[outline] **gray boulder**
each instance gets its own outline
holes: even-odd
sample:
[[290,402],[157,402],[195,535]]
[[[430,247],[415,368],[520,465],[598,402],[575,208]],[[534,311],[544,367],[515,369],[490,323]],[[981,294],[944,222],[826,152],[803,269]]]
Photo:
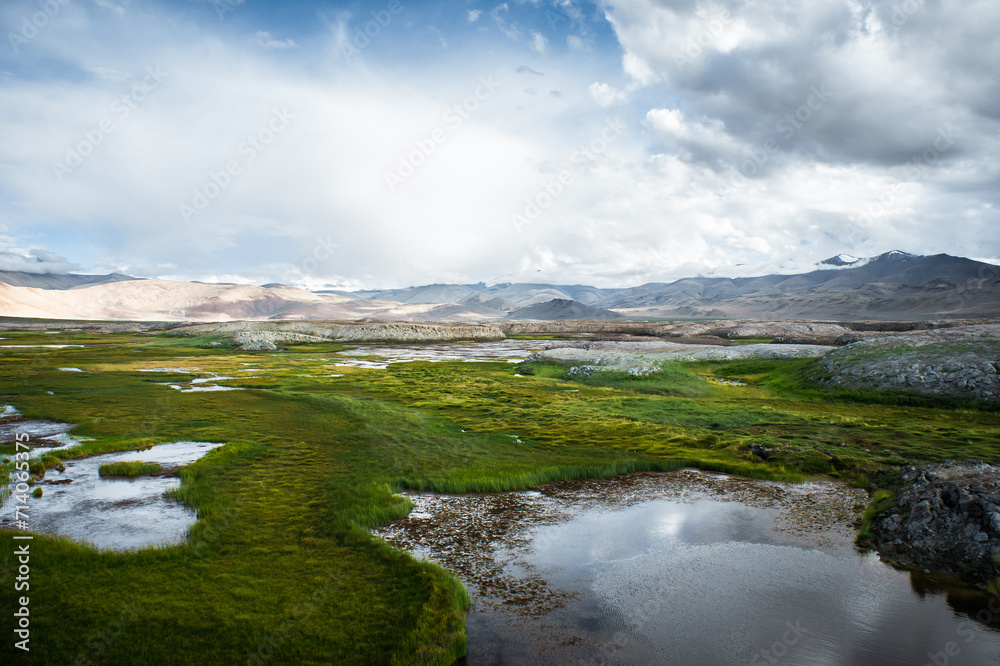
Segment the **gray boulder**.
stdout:
[[872,522],[873,545],[885,558],[906,564],[949,574],[979,584],[985,584],[1000,576],[1000,564],[996,559],[1000,554],[1000,467],[976,461],[961,463],[953,462],[902,469],[903,490],[898,493],[896,506],[876,516]]

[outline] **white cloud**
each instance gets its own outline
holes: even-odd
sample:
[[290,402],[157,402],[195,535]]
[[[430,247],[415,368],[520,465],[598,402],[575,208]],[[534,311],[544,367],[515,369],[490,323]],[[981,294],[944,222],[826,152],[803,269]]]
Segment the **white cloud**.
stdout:
[[627,51],[623,56],[623,69],[638,85],[645,86],[656,82],[661,79],[653,70],[647,62],[631,51]]
[[627,101],[628,95],[626,92],[620,91],[607,84],[598,82],[594,82],[589,87],[589,91],[591,96],[600,107],[607,107]]
[[467,16],[469,22],[476,22],[480,17],[483,11],[479,10],[469,10]]
[[254,37],[254,42],[260,46],[267,49],[283,49],[294,48],[298,46],[293,39],[278,40],[272,37],[270,33],[266,31],[258,31]]
[[[0,131],[11,138],[0,147],[0,175],[17,208],[0,203],[0,213],[15,238],[71,220],[71,228],[86,229],[99,248],[75,258],[155,276],[166,263],[178,264],[171,274],[199,278],[209,266],[214,274],[259,273],[258,266],[302,265],[329,235],[339,247],[309,273],[312,280],[349,280],[372,274],[369,284],[431,280],[443,271],[475,277],[482,269],[499,275],[520,241],[508,217],[535,182],[524,166],[540,155],[572,148],[561,136],[560,99],[540,95],[530,119],[514,112],[523,95],[513,61],[497,62],[495,56],[424,67],[419,77],[381,66],[362,71],[331,57],[322,76],[307,76],[247,45],[207,39],[176,48],[169,34],[158,38],[152,26],[149,34],[137,29],[130,59],[163,65],[170,76],[123,118],[111,111],[114,100],[130,90],[130,85],[95,79],[7,81],[3,92],[19,100],[18,109],[0,109]],[[388,190],[384,177],[438,128],[447,131],[444,139],[395,193]],[[89,148],[83,162],[59,181],[52,169],[108,116],[116,129]],[[195,191],[212,193],[210,205],[185,222],[178,206],[194,205]],[[279,134],[268,128],[276,107],[296,116]],[[546,77],[546,87],[580,88],[571,74]],[[500,82],[494,93],[476,99],[483,78]],[[75,37],[81,54],[105,36]],[[268,139],[263,150],[251,150],[248,140]],[[129,80],[141,79],[143,69],[130,65]],[[225,175],[229,162],[237,163],[238,175]],[[452,107],[466,103],[462,118]],[[498,248],[505,248],[495,260],[486,260]],[[290,275],[275,275],[271,280],[288,281]]]
[[521,31],[515,24],[509,23],[502,16],[509,14],[509,6],[505,2],[493,8],[491,14],[498,28],[504,35],[511,39],[517,39],[521,36]]
[[52,274],[62,274],[83,269],[82,267],[55,253],[40,249],[30,249],[25,253],[21,251],[8,251],[0,250],[0,271],[18,271],[31,273]]
[[708,119],[700,121],[688,121],[679,109],[654,108],[647,112],[646,117],[647,124],[663,138],[673,140],[674,145],[684,149],[693,149],[712,151],[728,158],[730,163],[739,162],[734,157],[738,151],[746,149],[744,145],[726,132],[725,124],[719,119]]
[[532,46],[540,55],[546,55],[548,42],[544,35],[536,31],[532,33]]
[[[947,12],[927,3],[901,27],[891,25],[891,3],[876,1],[868,10],[829,1],[741,5],[699,55],[679,68],[673,55],[713,19],[692,4],[671,9],[651,0],[619,0],[605,7],[620,43],[595,58],[549,51],[542,65],[502,4],[492,11],[507,35],[479,33],[491,48],[413,59],[388,32],[372,39],[361,57],[347,63],[338,46],[351,41],[355,26],[346,18],[331,23],[326,44],[305,41],[293,52],[258,47],[276,39],[267,33],[247,40],[209,31],[194,36],[152,13],[129,12],[112,20],[86,3],[70,3],[25,52],[20,68],[0,79],[3,96],[18,103],[0,106],[0,233],[1,265],[64,268],[68,260],[29,253],[29,248],[47,247],[84,264],[152,276],[166,272],[179,277],[242,276],[246,281],[377,286],[479,279],[512,273],[512,279],[626,285],[715,270],[740,263],[759,268],[806,265],[844,251],[861,257],[889,249],[985,256],[1000,255],[998,95],[990,63],[1000,61],[1000,48],[989,29],[996,5],[978,1]],[[510,220],[564,171],[573,179],[520,233]],[[241,167],[201,213],[184,222],[177,207],[224,176],[228,161]],[[384,176],[427,143],[436,127],[447,131],[396,191],[389,192]],[[170,75],[123,116],[111,106],[159,64]],[[52,171],[108,117],[115,124],[61,182]],[[456,126],[444,120],[445,111],[469,98],[488,75],[503,83]],[[918,170],[906,162],[930,150],[943,127],[954,127],[954,143]],[[57,63],[70,75],[25,77],[35,63]],[[276,107],[296,116],[280,133],[267,127]],[[270,139],[249,161],[245,152],[249,135]],[[582,44],[595,51],[606,47],[574,24]],[[617,118],[624,128],[609,142],[607,123]],[[797,124],[788,137],[779,124],[789,113]],[[428,22],[412,22],[426,42]]]
[[94,66],[87,69],[98,78],[121,83],[129,79],[129,74],[121,70],[99,66]]
[[[104,9],[112,12],[118,15],[123,15],[125,12],[125,7],[109,0],[93,0],[94,4]],[[122,4],[127,5],[128,1],[127,0]]]

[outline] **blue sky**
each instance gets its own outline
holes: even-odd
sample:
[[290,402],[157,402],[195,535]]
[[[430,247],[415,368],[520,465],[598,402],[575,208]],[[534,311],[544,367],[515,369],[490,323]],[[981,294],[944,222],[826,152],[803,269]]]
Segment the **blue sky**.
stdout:
[[922,254],[945,252],[996,261],[1000,253],[1000,86],[995,75],[1000,4],[985,1],[679,0],[452,2],[352,2],[16,0],[0,6],[0,96],[0,270],[120,272],[149,277],[347,287],[383,287],[439,282],[522,280],[623,286],[696,274],[730,275],[803,269],[838,252],[867,256],[895,248]]

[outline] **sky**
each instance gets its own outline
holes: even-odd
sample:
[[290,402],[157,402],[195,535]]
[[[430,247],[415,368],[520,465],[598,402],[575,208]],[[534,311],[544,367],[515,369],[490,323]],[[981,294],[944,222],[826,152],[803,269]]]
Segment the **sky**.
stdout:
[[619,287],[699,275],[731,276],[807,270],[836,253],[869,256],[896,249],[916,254],[948,253],[1000,263],[1000,4],[994,0],[618,0],[609,3],[568,0],[327,2],[243,0],[3,0],[0,11],[0,271],[123,273],[143,277],[350,289],[456,282],[541,282]]

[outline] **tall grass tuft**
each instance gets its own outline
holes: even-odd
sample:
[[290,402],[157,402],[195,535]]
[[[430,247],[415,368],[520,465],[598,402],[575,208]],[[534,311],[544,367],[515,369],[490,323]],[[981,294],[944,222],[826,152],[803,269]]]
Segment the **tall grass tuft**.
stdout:
[[122,462],[105,463],[99,466],[99,475],[102,477],[133,477],[162,471],[162,467],[158,463],[137,461],[120,461]]
[[586,479],[605,478],[638,472],[666,472],[684,468],[691,468],[766,480],[800,482],[804,480],[803,474],[788,471],[783,468],[771,469],[757,464],[747,463],[684,459],[662,460],[631,460],[602,465],[568,466],[555,466],[517,472],[505,471],[487,472],[476,470],[442,479],[422,479],[402,478],[396,479],[396,488],[452,494],[475,492],[502,492],[532,488],[547,482]]
[[879,489],[874,492],[868,505],[862,515],[861,522],[856,539],[857,544],[865,547],[871,543],[873,536],[871,532],[871,528],[872,522],[878,515],[894,506],[896,502],[896,492],[888,489]]

